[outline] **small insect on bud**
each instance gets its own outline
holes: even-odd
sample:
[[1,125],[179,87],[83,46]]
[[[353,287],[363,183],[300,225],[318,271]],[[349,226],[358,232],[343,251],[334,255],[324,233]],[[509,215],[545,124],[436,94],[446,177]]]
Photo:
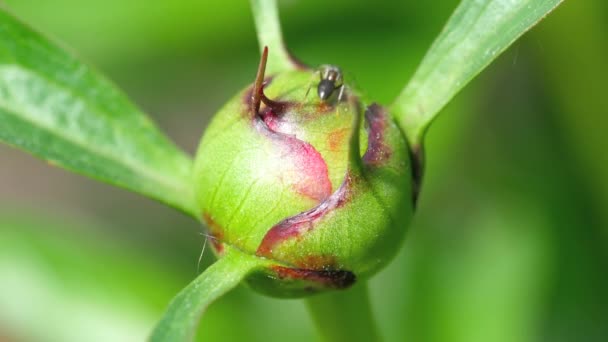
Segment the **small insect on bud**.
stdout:
[[[251,286],[272,296],[299,296],[327,289],[346,288],[359,279],[368,277],[385,265],[395,254],[399,247],[413,212],[411,188],[412,176],[407,143],[389,114],[380,105],[364,105],[355,90],[344,83],[340,68],[325,65],[318,70],[295,70],[265,76],[267,51],[264,51],[255,81],[226,104],[217,114],[204,134],[197,153],[195,168],[196,193],[201,215],[213,237],[215,253],[220,257],[226,245],[272,262],[270,266],[251,275],[248,280]],[[320,75],[316,96],[306,96],[310,88],[310,81],[316,74]]]
[[338,101],[341,101],[343,97],[345,87],[343,83],[341,70],[338,67],[330,65],[323,65],[319,70],[320,78],[321,78],[317,88],[318,95],[320,99],[324,101],[328,99],[337,88],[339,90],[338,97]]

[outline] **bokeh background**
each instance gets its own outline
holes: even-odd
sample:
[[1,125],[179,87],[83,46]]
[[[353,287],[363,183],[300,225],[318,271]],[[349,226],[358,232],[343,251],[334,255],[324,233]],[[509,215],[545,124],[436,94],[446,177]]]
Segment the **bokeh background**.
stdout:
[[[492,341],[608,341],[608,126],[608,3],[602,0],[570,0],[508,50],[448,105],[430,130],[427,141],[427,171],[416,217],[398,258],[371,282],[373,304],[381,332],[387,341],[485,342]],[[209,250],[197,263],[204,243],[201,226],[176,211],[139,196],[52,167],[17,150],[0,145],[0,341],[142,341],[174,295],[212,261]],[[105,1],[59,0],[3,0],[11,11],[107,74],[183,148],[192,153],[210,116],[232,95],[254,79],[259,53],[247,0]],[[400,91],[458,1],[419,1],[285,0],[280,8],[286,39],[293,53],[309,64],[337,64],[371,97],[386,105]],[[200,340],[235,341],[309,341],[317,338],[302,301],[270,299],[240,287],[210,307],[201,324]]]

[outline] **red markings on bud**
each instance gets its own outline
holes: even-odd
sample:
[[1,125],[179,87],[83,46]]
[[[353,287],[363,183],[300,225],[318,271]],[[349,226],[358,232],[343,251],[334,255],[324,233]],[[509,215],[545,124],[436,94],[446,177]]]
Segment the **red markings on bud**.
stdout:
[[327,198],[331,193],[331,183],[329,179],[327,166],[324,160],[318,151],[311,145],[292,136],[273,131],[259,118],[255,120],[255,126],[261,134],[266,136],[275,142],[276,166],[274,173],[283,184],[290,186],[298,193],[302,195],[313,199],[319,202]]
[[[348,174],[339,189],[317,206],[309,210],[283,220],[274,226],[267,232],[257,250],[258,256],[272,257],[274,248],[285,241],[302,236],[316,227],[318,221],[335,209],[340,207],[347,201],[351,191],[353,179],[352,174]],[[390,158],[392,152],[389,146],[385,144],[384,137],[390,120],[382,107],[374,104],[367,109],[365,116],[368,128],[368,147],[363,157],[363,163],[372,166],[380,166]],[[347,135],[350,131],[346,129],[331,132],[328,137],[328,146],[332,149],[343,145]],[[313,152],[319,154],[312,147],[313,146],[301,146],[300,155],[305,155]],[[291,136],[285,135],[283,139],[299,141]],[[268,120],[270,126],[276,126],[276,122]],[[307,267],[319,265],[302,265]]]
[[[311,145],[300,141],[294,138],[290,138],[290,152],[294,153],[296,165],[300,165],[299,172],[304,177],[297,180],[294,185],[296,192],[313,199],[317,201],[321,201],[327,198],[331,193],[332,186],[328,176],[328,172],[327,165],[317,150]],[[292,178],[287,173],[283,178]],[[289,179],[290,183],[294,179]]]
[[296,266],[303,269],[322,270],[334,270],[338,268],[335,256],[325,255],[309,255],[295,262]]
[[302,280],[314,282],[328,288],[342,289],[350,287],[356,280],[356,276],[351,271],[335,270],[316,270],[298,269],[274,265],[271,268],[276,274],[279,279],[284,280]]
[[384,143],[384,135],[389,124],[389,119],[384,109],[380,106],[376,104],[371,104],[366,111],[365,116],[368,126],[368,147],[363,157],[363,162],[368,165],[375,166],[379,166],[381,165],[390,158],[392,151],[390,147]]
[[[262,89],[261,100],[268,108],[267,112],[271,112],[275,114],[276,115],[280,115],[286,111],[288,107],[292,106],[294,105],[288,102],[276,101],[275,101],[268,98],[263,92],[263,87]],[[263,114],[261,114],[261,116],[266,116]],[[265,82],[263,86],[267,85],[266,84]]]
[[209,214],[205,213],[203,215],[203,219],[207,226],[209,231],[209,235],[210,235],[209,239],[213,247],[218,254],[222,254],[224,249],[222,241],[224,237],[224,232],[223,228],[214,221]]
[[271,255],[274,247],[284,241],[293,238],[295,238],[315,228],[316,221],[320,220],[327,214],[333,210],[341,206],[349,199],[352,177],[347,176],[339,189],[324,201],[317,206],[309,210],[288,218],[282,221],[270,229],[266,234],[257,251],[258,255],[267,257]]
[[343,129],[339,129],[332,132],[328,134],[327,141],[327,146],[330,151],[334,152],[338,151],[345,146],[348,146],[348,140],[351,129],[347,128]]

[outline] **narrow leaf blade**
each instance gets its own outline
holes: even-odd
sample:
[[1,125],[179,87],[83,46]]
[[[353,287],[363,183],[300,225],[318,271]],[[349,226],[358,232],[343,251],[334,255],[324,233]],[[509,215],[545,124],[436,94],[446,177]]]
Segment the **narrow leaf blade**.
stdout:
[[113,85],[90,68],[17,20],[5,11],[0,9],[0,141],[4,142],[27,151],[53,164],[148,196],[176,207],[192,215],[196,213],[193,191],[190,185],[191,159],[174,145],[164,134]]
[[287,70],[291,70],[297,67],[297,63],[294,58],[290,55],[284,43],[279,17],[276,0],[250,0],[261,52],[266,45],[269,50],[268,61],[266,71],[268,75],[278,72]]
[[201,316],[209,304],[238,285],[249,273],[268,262],[262,259],[243,253],[226,245],[225,255],[209,267],[177,295],[170,304],[165,314],[154,330],[151,338],[151,342],[180,341],[189,341],[193,339]]
[[457,8],[441,33],[427,53],[413,77],[393,104],[392,111],[411,144],[416,145],[420,143],[426,129],[430,123],[455,94],[519,37],[560,4],[564,0],[463,0]]

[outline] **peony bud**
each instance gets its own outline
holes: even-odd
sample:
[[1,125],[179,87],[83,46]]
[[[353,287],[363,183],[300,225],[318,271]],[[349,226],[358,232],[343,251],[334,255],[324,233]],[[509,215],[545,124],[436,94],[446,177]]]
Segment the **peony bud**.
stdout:
[[[202,217],[208,227],[216,254],[220,257],[226,245],[270,261],[270,266],[250,276],[247,282],[255,288],[273,296],[298,296],[326,289],[345,288],[381,269],[397,252],[413,212],[412,191],[412,173],[406,140],[384,108],[375,104],[365,105],[356,91],[348,83],[342,84],[314,70],[297,70],[281,72],[264,78],[266,58],[264,53],[255,83],[246,88],[226,104],[215,117],[203,136],[196,156],[195,177],[197,198]],[[327,84],[336,85],[333,91]]]

